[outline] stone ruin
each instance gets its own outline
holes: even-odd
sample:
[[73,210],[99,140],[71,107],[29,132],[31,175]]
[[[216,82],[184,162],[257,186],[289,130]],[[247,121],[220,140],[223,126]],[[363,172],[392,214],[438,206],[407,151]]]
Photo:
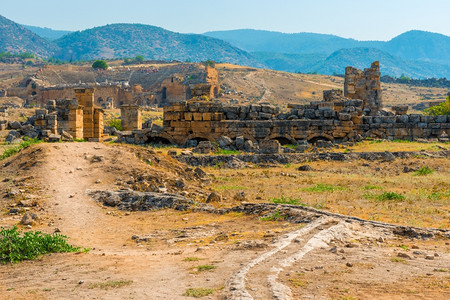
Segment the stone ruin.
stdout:
[[[340,90],[324,91],[323,101],[316,101],[306,105],[289,105],[290,111],[282,114],[276,107],[268,104],[228,105],[206,101],[190,101],[177,103],[164,108],[164,118],[163,127],[156,126],[122,133],[119,137],[120,142],[141,144],[155,142],[164,142],[190,146],[203,141],[218,142],[229,139],[235,146],[249,142],[256,148],[268,141],[277,141],[282,144],[296,144],[315,143],[319,141],[337,142],[360,141],[368,137],[372,138],[413,140],[434,138],[447,141],[450,134],[450,116],[429,116],[417,114],[407,114],[404,107],[395,108],[396,114],[382,110],[382,97],[380,79],[379,62],[374,62],[369,69],[363,71],[348,67],[346,71],[344,93]],[[280,149],[272,143],[270,149]]]
[[79,88],[74,90],[76,97],[75,99],[55,100],[49,100],[45,109],[37,109],[32,121],[36,130],[38,130],[40,137],[45,138],[54,135],[62,135],[69,139],[84,139],[88,141],[101,141],[103,134],[103,110],[94,105],[94,89],[83,89]]

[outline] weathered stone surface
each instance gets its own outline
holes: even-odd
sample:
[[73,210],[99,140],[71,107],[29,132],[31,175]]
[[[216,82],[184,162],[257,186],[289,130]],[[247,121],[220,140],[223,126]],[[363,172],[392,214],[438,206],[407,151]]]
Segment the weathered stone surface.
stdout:
[[213,192],[211,193],[210,193],[206,201],[206,203],[215,202],[220,202],[222,200],[222,196],[220,194]]

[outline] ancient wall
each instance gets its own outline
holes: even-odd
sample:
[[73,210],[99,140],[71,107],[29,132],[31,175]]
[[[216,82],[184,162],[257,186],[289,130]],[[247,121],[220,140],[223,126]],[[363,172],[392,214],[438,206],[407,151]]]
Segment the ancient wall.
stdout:
[[121,122],[122,130],[127,131],[135,130],[139,130],[142,129],[142,120],[141,111],[139,106],[131,105],[122,105],[121,108]]
[[364,101],[364,106],[363,110],[365,115],[376,115],[382,107],[382,98],[380,78],[381,75],[379,62],[377,61],[372,63],[370,68],[365,69],[362,71],[352,67],[347,67],[345,70],[344,96],[351,99],[360,99]]

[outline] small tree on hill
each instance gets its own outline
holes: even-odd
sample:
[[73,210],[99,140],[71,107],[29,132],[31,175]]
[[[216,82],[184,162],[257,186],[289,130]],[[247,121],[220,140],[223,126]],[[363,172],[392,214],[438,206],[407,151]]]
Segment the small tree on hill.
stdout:
[[108,65],[104,60],[97,60],[92,64],[92,68],[97,69],[101,69],[105,70],[108,69],[109,66]]
[[139,63],[141,63],[145,61],[145,60],[144,56],[140,55],[138,55],[135,57],[135,61]]

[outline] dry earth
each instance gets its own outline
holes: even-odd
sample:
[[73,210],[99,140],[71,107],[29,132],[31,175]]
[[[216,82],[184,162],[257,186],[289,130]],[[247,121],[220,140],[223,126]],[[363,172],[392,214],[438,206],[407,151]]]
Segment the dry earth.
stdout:
[[[356,222],[350,223],[331,217],[323,217],[307,224],[295,224],[282,221],[264,221],[255,216],[236,213],[220,215],[188,211],[181,212],[169,209],[147,212],[125,212],[101,206],[88,195],[89,189],[104,190],[136,185],[135,179],[145,173],[149,181],[161,179],[159,183],[172,192],[174,178],[182,178],[186,184],[185,190],[198,200],[205,196],[207,187],[192,178],[184,170],[184,166],[165,155],[148,153],[140,148],[116,146],[98,143],[60,143],[37,145],[24,150],[16,156],[2,162],[1,177],[1,226],[12,226],[20,221],[21,215],[9,215],[7,210],[19,200],[5,197],[7,191],[19,188],[23,198],[32,198],[36,206],[26,207],[40,216],[39,224],[33,225],[33,229],[51,233],[57,228],[69,237],[72,244],[91,249],[88,253],[57,254],[47,255],[38,260],[11,265],[0,265],[0,299],[184,299],[187,288],[207,288],[215,290],[207,299],[406,299],[448,299],[450,295],[450,240],[440,237],[428,240],[414,240],[392,234],[391,230],[373,227]],[[397,253],[404,253],[409,257],[399,257]],[[139,236],[138,241],[132,239],[133,234]]]

